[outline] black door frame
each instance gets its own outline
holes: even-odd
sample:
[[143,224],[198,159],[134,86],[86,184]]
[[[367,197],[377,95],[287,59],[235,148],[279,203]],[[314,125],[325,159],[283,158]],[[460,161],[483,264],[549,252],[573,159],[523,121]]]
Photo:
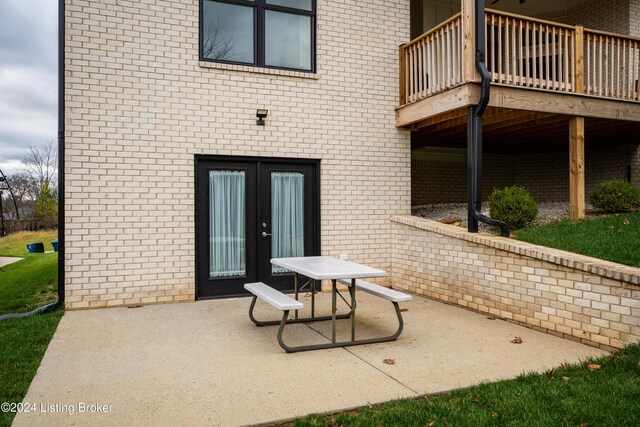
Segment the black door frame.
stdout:
[[[195,295],[197,300],[239,297],[248,296],[250,293],[245,293],[205,296],[200,296],[199,290],[202,285],[201,269],[209,265],[208,252],[206,239],[198,237],[207,235],[208,229],[207,204],[208,195],[196,191],[204,185],[199,174],[200,164],[204,162],[225,162],[231,165],[235,162],[245,162],[256,163],[258,169],[253,186],[258,190],[259,170],[260,164],[269,164],[276,163],[312,165],[314,170],[313,175],[314,182],[312,198],[314,219],[313,224],[313,255],[320,255],[321,247],[321,206],[320,202],[321,186],[321,161],[317,159],[308,159],[272,157],[239,156],[219,155],[195,155],[194,168],[195,183],[194,190],[194,208],[195,230],[194,242],[195,260],[195,274],[196,282]],[[257,237],[259,221],[255,221],[256,230],[254,230]]]

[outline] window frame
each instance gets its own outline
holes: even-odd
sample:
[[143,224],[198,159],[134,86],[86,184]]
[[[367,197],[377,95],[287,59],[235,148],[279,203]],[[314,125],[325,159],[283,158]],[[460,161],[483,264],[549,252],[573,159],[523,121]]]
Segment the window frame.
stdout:
[[[312,73],[316,73],[316,42],[317,26],[316,22],[317,0],[311,0],[311,11],[270,4],[265,0],[212,0],[223,3],[254,8],[254,56],[253,63],[240,62],[236,61],[206,58],[203,54],[203,39],[204,35],[203,28],[205,1],[211,0],[199,0],[199,60],[207,62],[229,64],[268,69],[283,70]],[[265,26],[265,19],[266,11],[273,11],[310,17],[310,38],[311,44],[310,48],[311,62],[311,69],[296,68],[268,65],[265,64],[266,41]]]

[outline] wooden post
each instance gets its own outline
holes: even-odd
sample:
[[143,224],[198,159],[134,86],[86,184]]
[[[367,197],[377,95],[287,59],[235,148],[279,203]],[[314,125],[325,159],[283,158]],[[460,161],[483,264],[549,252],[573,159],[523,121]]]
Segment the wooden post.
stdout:
[[575,56],[575,74],[574,78],[575,86],[575,93],[585,93],[584,78],[584,72],[585,68],[584,59],[584,30],[582,26],[576,26],[574,35],[575,35],[574,41],[575,49],[574,48]]
[[463,81],[480,81],[480,76],[475,67],[475,0],[461,0],[461,13],[463,38],[462,43],[462,59]]
[[399,45],[399,105],[402,106],[407,103],[407,81],[406,74],[407,76],[406,65],[406,55],[405,44]]
[[585,176],[584,153],[584,117],[572,117],[569,122],[570,132],[570,219],[574,221],[585,217]]

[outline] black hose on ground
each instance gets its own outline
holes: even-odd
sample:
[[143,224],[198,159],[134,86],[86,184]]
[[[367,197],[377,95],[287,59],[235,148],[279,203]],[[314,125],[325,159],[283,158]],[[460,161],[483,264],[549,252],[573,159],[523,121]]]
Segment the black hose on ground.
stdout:
[[29,317],[36,314],[40,314],[47,313],[53,311],[58,308],[61,304],[58,300],[54,303],[48,304],[37,308],[31,311],[22,313],[15,313],[3,315],[0,315],[0,321],[21,318]]

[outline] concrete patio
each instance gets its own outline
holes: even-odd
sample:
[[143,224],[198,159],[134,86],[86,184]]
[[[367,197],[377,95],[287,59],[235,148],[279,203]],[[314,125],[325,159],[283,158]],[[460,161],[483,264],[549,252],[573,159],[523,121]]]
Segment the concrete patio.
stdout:
[[[66,312],[24,401],[38,405],[35,412],[18,414],[13,426],[64,425],[243,425],[275,422],[313,413],[330,412],[406,397],[413,397],[516,376],[524,372],[545,370],[565,362],[576,362],[587,357],[603,355],[603,351],[447,305],[417,297],[404,305],[405,330],[396,342],[292,354],[286,354],[276,343],[276,326],[256,328],[247,317],[249,298],[139,307]],[[391,304],[363,294],[358,297],[358,338],[393,331],[395,318]],[[321,322],[313,325],[292,325],[284,337],[292,343],[326,342],[331,322]],[[261,303],[255,312],[263,318],[278,318],[279,313]],[[101,405],[106,412],[79,412],[82,404]],[[328,313],[329,294],[320,294],[319,311]],[[350,323],[343,319],[338,330],[339,336],[347,337]],[[523,344],[511,344],[515,336],[522,337]],[[395,364],[384,364],[386,358],[395,358]]]

